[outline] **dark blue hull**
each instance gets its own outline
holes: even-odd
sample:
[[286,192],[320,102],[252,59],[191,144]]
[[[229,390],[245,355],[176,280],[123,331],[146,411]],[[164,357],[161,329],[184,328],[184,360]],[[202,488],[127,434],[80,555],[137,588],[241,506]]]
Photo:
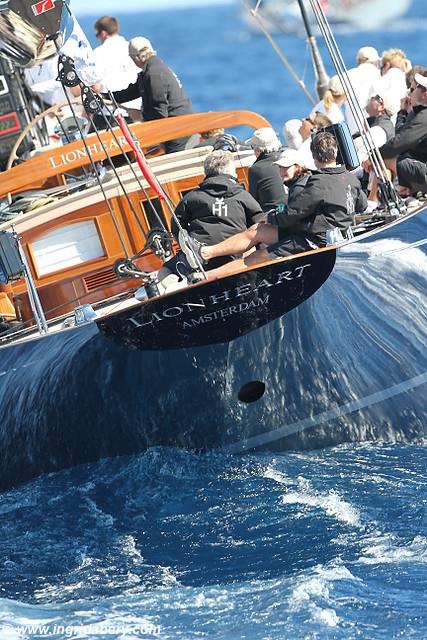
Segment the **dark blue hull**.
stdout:
[[[346,441],[374,439],[416,441],[427,434],[427,319],[425,297],[427,278],[427,214],[424,210],[393,225],[342,247],[337,253],[332,249],[253,271],[244,284],[232,278],[193,288],[183,304],[180,292],[133,311],[109,316],[100,321],[22,343],[1,347],[0,402],[2,417],[0,426],[1,488],[7,488],[36,475],[104,457],[134,453],[155,445],[178,446],[196,450],[222,448],[235,452],[251,448],[281,449],[318,447]],[[253,381],[257,390],[265,383],[265,391],[257,401],[248,402],[241,389]],[[286,276],[296,266],[305,277]],[[229,330],[230,342],[223,339]]]

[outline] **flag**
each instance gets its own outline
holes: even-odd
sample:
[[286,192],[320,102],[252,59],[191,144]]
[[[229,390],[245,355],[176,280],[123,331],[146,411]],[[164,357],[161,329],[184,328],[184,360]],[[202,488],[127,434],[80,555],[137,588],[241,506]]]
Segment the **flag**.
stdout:
[[94,52],[87,38],[74,15],[71,15],[64,34],[64,40],[65,44],[61,47],[60,51],[74,60],[75,67],[78,77],[86,84],[90,86],[94,84],[99,83],[102,79],[96,65],[96,61]]

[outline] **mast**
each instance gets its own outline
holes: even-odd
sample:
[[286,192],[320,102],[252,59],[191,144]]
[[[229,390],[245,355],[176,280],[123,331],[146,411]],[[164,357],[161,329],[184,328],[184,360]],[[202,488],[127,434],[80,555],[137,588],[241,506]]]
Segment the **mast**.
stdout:
[[322,99],[328,87],[329,77],[326,71],[320,52],[318,48],[316,39],[312,32],[307,13],[304,5],[303,0],[297,0],[307,36],[307,38],[311,53],[314,72],[316,80],[316,89],[319,99]]

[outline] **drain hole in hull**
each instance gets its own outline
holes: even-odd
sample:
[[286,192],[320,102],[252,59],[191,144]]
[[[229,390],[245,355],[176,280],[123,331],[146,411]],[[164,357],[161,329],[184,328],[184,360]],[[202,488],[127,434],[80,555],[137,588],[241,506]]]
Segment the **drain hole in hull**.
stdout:
[[238,397],[239,401],[246,403],[251,403],[259,400],[263,395],[265,391],[266,386],[263,382],[254,380],[242,386],[238,393]]

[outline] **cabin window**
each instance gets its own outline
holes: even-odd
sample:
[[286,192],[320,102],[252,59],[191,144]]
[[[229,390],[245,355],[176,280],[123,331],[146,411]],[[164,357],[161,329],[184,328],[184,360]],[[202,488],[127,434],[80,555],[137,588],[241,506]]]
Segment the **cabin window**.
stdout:
[[[154,228],[158,228],[163,226],[166,227],[166,222],[164,214],[162,209],[161,202],[156,198],[151,198],[151,204],[147,201],[141,201],[150,229]],[[156,212],[156,214],[153,210],[153,206]]]
[[42,276],[101,257],[105,255],[95,222],[90,220],[71,224],[46,233],[31,244],[32,251],[39,275]]

